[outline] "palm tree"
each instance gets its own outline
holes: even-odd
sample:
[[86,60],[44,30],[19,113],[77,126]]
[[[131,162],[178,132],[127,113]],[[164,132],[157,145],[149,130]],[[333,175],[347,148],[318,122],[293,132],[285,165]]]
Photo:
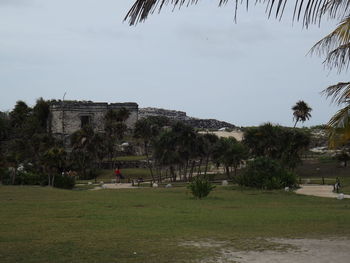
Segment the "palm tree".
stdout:
[[81,129],[75,132],[71,136],[71,148],[72,146],[71,158],[78,166],[82,174],[85,180],[87,174],[86,171],[91,164],[94,159],[96,152],[96,148],[93,142],[95,134],[93,130],[90,126],[86,126]]
[[43,156],[43,161],[46,172],[48,175],[48,185],[53,187],[54,186],[55,174],[59,174],[58,173],[63,167],[66,160],[66,153],[64,148],[55,146],[45,151],[45,152]]
[[177,141],[176,134],[172,131],[163,131],[155,142],[154,145],[154,158],[157,163],[161,168],[165,167],[169,168],[170,172],[170,175],[173,181],[177,181],[176,180],[175,166],[180,164],[182,160],[180,155],[178,151],[177,152],[176,141]]
[[147,163],[153,182],[154,180],[154,176],[149,154],[149,145],[152,140],[158,135],[160,129],[161,128],[153,124],[151,120],[147,118],[143,119],[141,119],[136,122],[134,132],[134,137],[143,141],[145,154],[146,154]]
[[213,151],[215,147],[215,145],[219,139],[218,135],[207,133],[202,136],[203,138],[203,148],[205,156],[205,168],[204,175],[206,175],[208,170],[209,163],[209,159],[213,157]]
[[223,164],[224,168],[225,167],[227,178],[230,179],[230,169],[232,166],[234,170],[234,174],[236,177],[236,172],[239,165],[243,163],[244,159],[246,159],[247,155],[247,150],[245,146],[234,138],[233,137],[225,138],[221,137],[218,141],[214,150],[214,159],[219,163]]
[[328,123],[329,139],[329,143],[331,147],[335,147],[347,143],[350,139],[350,99],[349,101],[350,95],[350,82],[345,82],[330,86],[322,92],[328,97],[331,97],[332,102],[338,105],[346,105],[336,113],[331,119]]
[[307,103],[301,100],[300,100],[292,107],[293,113],[293,119],[295,119],[295,121],[294,128],[295,128],[297,123],[300,121],[304,122],[310,118],[311,116],[310,112],[312,111],[312,108],[309,107]]
[[105,126],[104,128],[107,139],[109,144],[108,145],[108,151],[111,163],[113,168],[115,167],[116,157],[117,147],[116,149],[116,144],[121,142],[121,141],[124,137],[127,131],[127,126],[125,122],[128,118],[130,114],[130,113],[127,109],[123,108],[119,109],[121,110],[116,110],[110,109],[105,115]]

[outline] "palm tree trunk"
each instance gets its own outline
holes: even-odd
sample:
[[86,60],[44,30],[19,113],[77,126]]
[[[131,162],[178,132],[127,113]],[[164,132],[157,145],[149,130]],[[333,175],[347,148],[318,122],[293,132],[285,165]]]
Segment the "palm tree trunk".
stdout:
[[157,169],[157,173],[160,175],[158,177],[159,179],[160,184],[162,181],[162,170],[161,169]]
[[12,179],[12,183],[14,186],[16,177],[17,171],[17,164],[16,167],[14,169]]
[[196,161],[192,160],[191,168],[190,172],[189,179],[192,180],[193,172],[195,164],[195,162]]
[[230,173],[229,166],[224,167],[226,168],[226,170],[227,178],[230,179]]
[[297,119],[293,127],[294,129],[296,127],[298,120],[299,119]]
[[205,169],[204,175],[208,174],[207,173],[209,161],[209,155],[207,155]]
[[152,168],[150,163],[148,150],[147,143],[145,140],[144,144],[146,156],[148,168],[149,168],[152,179],[154,182],[154,176]]
[[184,173],[184,181],[187,181],[187,177],[188,165],[188,160],[186,160],[186,163]]
[[176,176],[175,171],[173,166],[170,166],[170,175],[172,178],[173,182],[177,181],[176,180]]
[[197,175],[201,175],[201,167],[203,159],[201,157],[200,160],[198,168]]

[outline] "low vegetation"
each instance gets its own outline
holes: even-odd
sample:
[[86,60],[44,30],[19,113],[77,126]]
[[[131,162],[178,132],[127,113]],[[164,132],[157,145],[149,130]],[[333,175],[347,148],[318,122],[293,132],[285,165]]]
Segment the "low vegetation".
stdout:
[[208,179],[198,176],[199,177],[195,177],[192,182],[188,185],[188,190],[189,188],[192,194],[195,198],[201,199],[208,196],[211,191],[215,188],[215,185],[211,184]]

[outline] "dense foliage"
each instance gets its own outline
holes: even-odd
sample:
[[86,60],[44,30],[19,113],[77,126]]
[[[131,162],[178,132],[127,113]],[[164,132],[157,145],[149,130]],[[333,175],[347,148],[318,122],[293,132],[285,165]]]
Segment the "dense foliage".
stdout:
[[282,167],[280,163],[267,157],[258,157],[253,160],[248,162],[247,167],[242,175],[240,175],[237,179],[238,184],[244,186],[252,187],[262,189],[269,189],[267,190],[276,189],[280,189],[284,187],[295,187],[297,184],[297,180],[295,175],[291,172]]
[[254,157],[264,156],[278,161],[285,167],[291,169],[295,168],[301,161],[301,155],[305,149],[309,146],[310,140],[310,135],[305,131],[298,129],[285,128],[280,126],[275,126],[269,123],[257,127],[247,128],[244,134],[244,144],[249,148],[251,156]]
[[237,168],[241,165],[244,164],[244,160],[248,157],[248,153],[247,148],[243,144],[239,142],[233,137],[227,138],[220,138],[215,145],[213,150],[213,154],[214,160],[218,164],[222,164],[225,168],[226,174],[229,179],[230,177],[230,168],[232,167],[234,171],[234,175],[236,175]]

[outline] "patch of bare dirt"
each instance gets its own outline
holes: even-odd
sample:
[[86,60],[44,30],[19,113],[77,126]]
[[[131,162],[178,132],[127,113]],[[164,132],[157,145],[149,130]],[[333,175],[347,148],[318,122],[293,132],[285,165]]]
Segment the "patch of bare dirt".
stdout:
[[240,250],[229,247],[227,242],[220,242],[207,240],[198,242],[187,242],[181,245],[187,245],[205,249],[209,248],[213,248],[217,251],[217,255],[201,261],[201,263],[227,263],[229,262],[240,263],[309,263],[349,262],[350,254],[350,243],[348,239],[335,238],[337,239],[268,239],[269,242],[275,243],[278,247],[262,250]]

